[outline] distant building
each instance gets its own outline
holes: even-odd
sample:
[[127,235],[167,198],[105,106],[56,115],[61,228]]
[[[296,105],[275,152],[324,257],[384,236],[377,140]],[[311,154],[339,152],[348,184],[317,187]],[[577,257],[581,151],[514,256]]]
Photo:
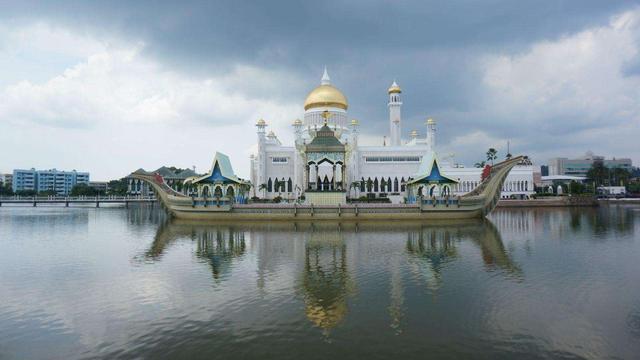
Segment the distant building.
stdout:
[[12,188],[14,192],[29,190],[38,192],[49,191],[54,191],[59,195],[68,195],[74,186],[82,183],[89,184],[89,172],[65,171],[60,171],[56,169],[44,170],[37,170],[33,168],[29,170],[19,169],[13,170],[13,179]]
[[621,168],[629,171],[633,171],[632,160],[628,158],[623,158],[606,160],[603,156],[594,155],[590,150],[584,157],[576,159],[560,158],[554,158],[550,160],[548,165],[549,169],[548,175],[563,175],[578,176],[585,177],[595,161],[601,161],[605,167],[612,168]]
[[541,176],[548,176],[549,174],[549,166],[545,165],[542,165],[541,168],[540,172]]
[[88,184],[88,186],[94,189],[103,193],[105,193],[109,190],[108,183],[109,182],[103,181],[90,181]]
[[[186,178],[199,175],[194,170],[190,169],[181,169],[179,168],[163,166],[154,171],[148,172],[143,169],[138,169],[136,172],[140,173],[159,174],[170,187],[179,192],[183,192],[182,185]],[[139,195],[148,196],[154,193],[153,192],[149,185],[143,181],[130,177],[127,177],[128,185],[128,194],[133,195]]]
[[13,174],[0,174],[0,185],[3,186],[12,187],[13,179]]

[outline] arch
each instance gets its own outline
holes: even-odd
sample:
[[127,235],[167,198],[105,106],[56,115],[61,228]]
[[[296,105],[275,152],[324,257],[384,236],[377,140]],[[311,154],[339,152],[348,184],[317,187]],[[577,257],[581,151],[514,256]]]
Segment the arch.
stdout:
[[378,179],[376,176],[374,179],[373,186],[374,192],[378,192],[379,190],[378,184],[379,185]]
[[394,192],[399,192],[399,186],[398,179],[399,178],[395,177],[394,182]]
[[273,183],[271,178],[269,178],[267,184],[267,192],[272,192],[273,187]]
[[365,181],[363,177],[361,179],[360,186],[360,190],[361,192],[365,192]]
[[219,186],[215,186],[214,191],[213,193],[214,197],[222,197],[223,195],[222,187],[218,185]]
[[401,187],[401,192],[404,192],[406,189],[405,179],[403,176],[401,179],[400,189]]
[[230,198],[235,198],[235,191],[233,187],[234,186],[229,185],[227,188],[226,192],[226,196]]
[[204,185],[206,186],[203,186],[202,191],[202,197],[204,197],[205,198],[210,196],[209,186],[208,185]]
[[393,190],[392,185],[393,185],[392,181],[390,177],[388,177],[387,181],[386,185],[387,183],[387,192],[389,192],[389,193],[393,192]]
[[367,181],[367,192],[372,192],[373,188],[373,182],[371,178],[369,177]]
[[292,180],[290,177],[287,182],[287,190],[289,193],[293,192],[293,189]]

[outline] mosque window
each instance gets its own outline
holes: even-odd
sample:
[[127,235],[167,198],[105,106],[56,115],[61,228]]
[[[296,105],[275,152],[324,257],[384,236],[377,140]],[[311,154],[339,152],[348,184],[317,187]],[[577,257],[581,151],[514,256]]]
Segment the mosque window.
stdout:
[[288,157],[273,157],[272,159],[272,163],[278,163],[282,164],[284,163],[288,163]]
[[365,161],[368,162],[420,162],[421,160],[421,156],[365,156]]

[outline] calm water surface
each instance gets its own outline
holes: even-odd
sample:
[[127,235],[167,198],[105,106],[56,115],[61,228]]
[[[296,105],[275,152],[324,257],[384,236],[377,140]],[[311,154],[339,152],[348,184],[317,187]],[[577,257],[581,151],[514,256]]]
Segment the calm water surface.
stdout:
[[426,224],[412,223],[316,223],[209,224],[168,220],[158,208],[0,208],[0,359],[258,358],[296,359],[383,358],[640,358],[640,207],[611,206],[598,209],[503,210],[494,212],[488,221]]

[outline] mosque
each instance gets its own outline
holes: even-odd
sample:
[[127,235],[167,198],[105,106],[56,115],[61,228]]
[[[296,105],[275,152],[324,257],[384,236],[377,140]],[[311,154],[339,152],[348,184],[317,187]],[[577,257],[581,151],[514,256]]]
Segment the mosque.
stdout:
[[[332,83],[326,68],[319,84],[309,93],[304,102],[304,113],[303,120],[298,119],[293,122],[294,145],[284,145],[273,131],[267,132],[268,123],[261,118],[256,124],[258,145],[256,154],[251,155],[250,181],[254,185],[251,190],[253,196],[272,199],[279,196],[285,199],[297,199],[304,196],[313,203],[343,203],[347,197],[389,198],[394,204],[403,202],[407,193],[407,187],[427,169],[441,179],[444,185],[433,189],[429,195],[461,195],[473,190],[481,181],[482,169],[473,167],[467,168],[437,157],[436,121],[430,118],[426,122],[426,136],[421,136],[417,130],[410,131],[408,139],[403,138],[401,109],[403,104],[401,87],[394,81],[388,89],[389,133],[383,146],[364,146],[359,144],[360,122],[354,119],[349,120],[347,97]],[[503,186],[501,197],[525,197],[534,193],[533,167],[529,165],[519,165],[512,169]]]

